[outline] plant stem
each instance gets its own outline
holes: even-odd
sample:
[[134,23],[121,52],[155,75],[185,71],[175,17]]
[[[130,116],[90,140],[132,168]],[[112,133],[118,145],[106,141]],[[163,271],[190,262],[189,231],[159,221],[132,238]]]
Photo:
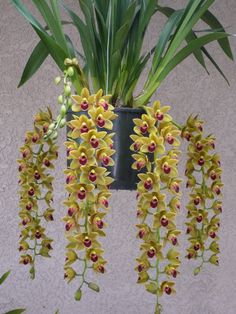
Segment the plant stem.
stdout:
[[178,129],[182,131],[183,127],[183,126],[180,125],[173,120],[170,122],[178,128]]

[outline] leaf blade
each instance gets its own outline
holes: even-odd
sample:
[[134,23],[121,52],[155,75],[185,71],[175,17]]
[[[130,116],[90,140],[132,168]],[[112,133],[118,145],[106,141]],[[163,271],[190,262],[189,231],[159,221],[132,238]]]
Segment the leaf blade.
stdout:
[[19,87],[26,83],[37,71],[40,67],[44,61],[45,61],[49,54],[48,50],[42,41],[41,39],[37,45],[36,45],[27,62],[24,69],[19,83],[18,86]]
[[3,284],[3,283],[7,278],[10,274],[11,271],[10,270],[6,272],[1,276],[0,281],[0,285]]
[[26,311],[26,309],[14,309],[16,310],[12,310],[5,313],[3,314],[20,314]]

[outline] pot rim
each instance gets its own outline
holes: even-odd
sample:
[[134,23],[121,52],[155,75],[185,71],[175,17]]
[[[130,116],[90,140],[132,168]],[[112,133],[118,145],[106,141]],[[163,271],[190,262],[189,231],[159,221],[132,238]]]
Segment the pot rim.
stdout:
[[[144,109],[140,107],[141,108],[139,108],[123,107],[115,107],[114,110],[115,113],[123,112],[124,113],[145,113],[145,110]],[[70,109],[66,112],[72,114],[76,114],[79,112],[75,112]]]

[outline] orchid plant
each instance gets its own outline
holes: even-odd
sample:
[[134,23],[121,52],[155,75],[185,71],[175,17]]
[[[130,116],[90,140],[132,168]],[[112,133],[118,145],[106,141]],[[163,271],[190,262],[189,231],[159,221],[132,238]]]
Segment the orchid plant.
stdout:
[[[159,314],[162,309],[160,299],[163,294],[172,295],[175,291],[175,280],[178,276],[181,261],[178,237],[181,232],[176,223],[181,204],[181,183],[183,179],[179,177],[178,166],[181,153],[180,145],[183,140],[188,140],[186,171],[186,185],[190,192],[186,215],[186,229],[189,245],[186,249],[186,258],[197,262],[194,272],[196,276],[206,263],[218,265],[220,214],[222,210],[222,189],[220,157],[215,151],[215,137],[203,134],[203,121],[191,114],[185,125],[179,125],[170,115],[170,107],[161,105],[160,101],[150,102],[151,97],[171,71],[191,54],[207,70],[204,58],[208,58],[228,83],[221,69],[205,46],[210,42],[217,41],[225,55],[233,59],[227,32],[209,9],[215,0],[189,0],[183,10],[160,5],[159,1],[145,0],[78,0],[83,19],[61,1],[31,0],[45,22],[44,27],[19,0],[12,0],[17,9],[29,22],[40,38],[25,67],[19,86],[23,85],[40,67],[49,54],[63,73],[54,80],[57,85],[62,85],[62,92],[57,99],[61,110],[54,120],[50,110],[38,112],[35,117],[33,130],[26,133],[25,143],[20,149],[19,169],[20,219],[20,263],[30,266],[31,279],[35,277],[37,256],[49,257],[53,246],[46,229],[47,223],[53,220],[53,177],[51,171],[58,156],[56,143],[59,130],[67,125],[67,139],[65,143],[67,154],[66,185],[67,197],[64,203],[67,212],[64,218],[67,243],[64,276],[68,282],[78,280],[78,285],[74,296],[77,301],[81,299],[85,286],[99,293],[99,284],[88,281],[87,274],[91,270],[99,274],[105,273],[107,261],[103,257],[104,250],[99,238],[105,236],[106,214],[109,209],[110,186],[113,181],[109,170],[114,166],[115,147],[113,125],[117,118],[116,107],[140,108],[144,111],[139,118],[133,119],[133,129],[131,150],[133,159],[132,169],[139,172],[137,188],[137,238],[141,240],[140,251],[135,268],[138,274],[138,284],[144,284],[147,291],[156,296],[155,314]],[[152,16],[159,13],[165,15],[167,19],[154,47],[143,53],[143,43]],[[83,52],[75,47],[65,29],[69,25],[79,32]],[[137,97],[136,88],[147,67],[148,73]],[[69,16],[70,20],[61,20],[60,7]],[[208,29],[198,29],[197,24],[200,20],[208,25]],[[73,118],[67,120],[68,112]]]

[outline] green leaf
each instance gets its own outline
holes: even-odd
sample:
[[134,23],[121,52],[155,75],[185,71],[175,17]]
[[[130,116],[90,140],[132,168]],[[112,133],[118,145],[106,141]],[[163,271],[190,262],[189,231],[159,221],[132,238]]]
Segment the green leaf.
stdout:
[[183,15],[184,11],[185,10],[177,10],[172,13],[169,18],[160,34],[153,60],[153,66],[155,70],[159,63],[163,52],[165,48],[167,43],[169,42],[171,35],[173,31],[178,25]]
[[21,86],[27,81],[34,75],[45,60],[47,57],[49,53],[47,48],[42,41],[41,39],[40,41],[36,46],[33,51],[29,59],[28,60],[23,72],[20,82],[18,86],[19,87]]
[[221,33],[214,33],[208,34],[196,39],[191,41],[188,45],[181,49],[172,59],[163,70],[158,78],[159,83],[164,80],[167,75],[180,63],[186,58],[195,50],[200,48],[211,42],[219,39],[224,38],[229,35],[223,32],[219,32]]
[[[224,28],[217,18],[208,10],[209,11],[206,11],[202,17],[202,20],[209,25],[213,29],[222,29],[222,31],[225,31]],[[234,59],[232,51],[230,45],[229,40],[226,36],[226,38],[219,39],[218,42],[222,49],[228,57],[232,60]]]
[[59,46],[53,38],[51,38],[40,24],[28,10],[22,3],[20,0],[12,0],[18,11],[25,17],[27,21],[31,24],[35,31],[43,42],[47,48],[50,54],[57,64],[61,70],[64,70],[64,61],[66,57],[68,57],[67,53]]
[[[208,74],[210,74],[209,73],[206,67],[203,55],[201,49],[197,49],[196,51],[193,51],[194,56],[198,62],[202,65]],[[165,15],[165,16],[170,17],[175,11],[175,10],[169,7],[164,7],[158,6],[158,11],[159,11]],[[191,40],[196,39],[196,37],[195,33],[191,30],[187,35],[185,39],[188,44]]]
[[4,313],[5,314],[20,314],[26,311],[26,309],[14,309],[16,310],[12,310],[8,312]]
[[167,63],[172,59],[175,53],[181,44],[193,27],[209,7],[215,0],[207,0],[201,5],[202,4],[202,0],[190,0],[185,10],[185,12],[178,28],[169,46],[166,54],[164,58],[163,59],[161,66],[162,67],[164,68]]
[[206,49],[207,48],[203,47],[201,49],[205,55],[211,62],[217,70],[225,80],[230,87],[230,84],[226,76],[216,62]]
[[[98,69],[100,63],[94,61],[94,55],[93,51],[94,47],[90,40],[89,39],[87,32],[87,28],[83,21],[82,21],[78,15],[71,10],[64,4],[62,2],[62,4],[64,8],[71,18],[80,35],[80,37],[84,52],[86,59],[87,65],[92,77],[92,79],[100,78],[100,84],[103,85],[102,81],[101,76],[103,73],[103,71]],[[95,52],[96,54],[96,49]]]
[[70,55],[73,59],[75,56],[75,54],[76,52],[72,42],[69,36],[67,35],[65,35],[65,36],[67,43],[68,48],[70,52]]
[[57,0],[56,2],[51,0],[51,6],[52,4],[53,13],[51,10],[49,6],[45,0],[39,0],[41,1],[36,0],[32,0],[34,4],[37,8],[41,14],[50,30],[54,38],[59,45],[66,51],[67,51],[67,47],[65,38],[64,34],[62,30],[60,14],[57,4]]
[[9,275],[11,271],[10,270],[8,271],[2,275],[2,277],[0,279],[0,285],[6,280]]

